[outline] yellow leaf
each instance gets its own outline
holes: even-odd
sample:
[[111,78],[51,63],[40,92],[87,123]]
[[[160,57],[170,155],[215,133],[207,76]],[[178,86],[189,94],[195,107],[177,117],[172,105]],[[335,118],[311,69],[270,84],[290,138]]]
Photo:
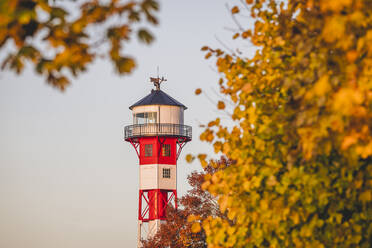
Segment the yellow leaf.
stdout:
[[276,178],[272,175],[268,178],[267,183],[267,185],[270,186],[274,186],[278,183],[277,182]]
[[224,196],[220,198],[218,202],[219,202],[220,209],[223,214],[225,211],[226,211],[228,202],[228,197],[226,196]]
[[219,141],[218,141],[213,144],[215,153],[217,153],[221,151],[222,147],[222,143]]
[[208,164],[206,160],[206,156],[207,158],[206,154],[200,154],[199,153],[198,158],[200,162],[203,167],[207,166]]
[[223,101],[219,101],[217,105],[218,109],[222,109],[220,110],[225,109],[225,103]]
[[80,33],[82,31],[83,27],[83,26],[82,22],[76,22],[72,24],[72,30],[76,33]]
[[246,85],[245,83],[242,89],[242,91],[244,91],[246,93],[251,93],[252,91],[252,85],[250,83],[246,83]]
[[201,231],[201,227],[199,222],[194,222],[192,225],[191,230],[193,233],[197,233]]
[[188,216],[187,221],[187,222],[191,222],[189,223],[196,221],[196,220],[200,220],[200,216],[198,216],[196,215],[192,214]]
[[350,88],[342,88],[337,92],[335,93],[333,103],[332,103],[334,110],[346,115],[348,115],[354,112],[354,105],[357,105],[362,103],[364,99],[363,95],[359,90]]
[[361,146],[357,147],[356,151],[360,156],[361,154],[361,157],[365,159],[366,158],[372,154],[372,142],[369,142],[367,145],[363,146]]
[[193,162],[193,161],[195,158],[193,155],[189,154],[187,154],[186,157],[186,161],[189,163]]
[[335,15],[337,16],[328,17],[326,20],[325,25],[323,29],[322,36],[326,42],[331,43],[337,40],[338,40],[344,36],[345,28],[345,19],[339,15]]
[[346,55],[348,62],[352,63],[356,60],[358,56],[358,52],[355,50],[350,50],[352,51],[348,51]]
[[217,184],[220,180],[220,174],[217,172],[212,175],[212,179],[211,179],[214,184]]
[[250,190],[251,184],[249,180],[246,180],[243,184],[244,191],[245,190],[248,192]]
[[346,136],[343,141],[341,147],[341,149],[345,150],[349,147],[354,144],[358,141],[358,136],[355,134],[347,136]]
[[225,142],[222,147],[222,150],[224,154],[228,154],[229,153],[231,149],[229,143]]
[[267,200],[264,199],[260,201],[260,209],[265,211],[266,210],[268,209],[268,204]]
[[341,11],[344,7],[348,7],[352,4],[352,0],[321,0],[320,5],[321,10],[324,12],[329,10],[332,11],[337,12]]
[[207,190],[211,183],[209,182],[211,181],[207,181],[203,183],[201,187],[203,190]]
[[24,11],[18,18],[18,22],[21,24],[25,24],[29,23],[32,17],[32,12],[30,11]]
[[297,212],[295,212],[291,214],[290,217],[294,224],[297,225],[298,224],[300,220],[299,215]]
[[328,78],[328,75],[323,75],[316,83],[314,87],[314,91],[315,95],[319,96],[323,96],[326,93],[331,89]]
[[301,228],[300,235],[303,237],[310,237],[312,235],[312,231],[310,227],[306,225],[305,225]]

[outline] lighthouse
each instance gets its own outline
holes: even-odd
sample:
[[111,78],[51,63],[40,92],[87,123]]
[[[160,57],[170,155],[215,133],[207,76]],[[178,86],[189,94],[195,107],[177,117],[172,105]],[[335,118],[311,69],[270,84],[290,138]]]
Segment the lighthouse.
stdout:
[[187,107],[164,92],[160,88],[161,83],[167,80],[158,77],[149,79],[156,86],[149,94],[129,107],[133,115],[133,125],[125,126],[124,131],[125,141],[129,142],[134,148],[139,160],[139,187],[138,220],[138,247],[141,247],[142,229],[145,224],[147,227],[147,233],[143,236],[149,238],[156,234],[160,227],[160,225],[166,218],[166,208],[170,203],[177,209],[177,161],[183,148],[187,142],[191,141],[192,137],[192,128],[184,124],[184,112]]

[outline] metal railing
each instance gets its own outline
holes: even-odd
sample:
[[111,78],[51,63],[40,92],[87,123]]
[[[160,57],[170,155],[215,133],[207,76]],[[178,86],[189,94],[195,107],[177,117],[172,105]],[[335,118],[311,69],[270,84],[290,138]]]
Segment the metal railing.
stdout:
[[126,126],[124,129],[124,138],[126,139],[139,137],[144,136],[179,136],[184,137],[191,140],[192,136],[192,127],[186,125],[166,123],[149,123],[147,124],[138,124]]

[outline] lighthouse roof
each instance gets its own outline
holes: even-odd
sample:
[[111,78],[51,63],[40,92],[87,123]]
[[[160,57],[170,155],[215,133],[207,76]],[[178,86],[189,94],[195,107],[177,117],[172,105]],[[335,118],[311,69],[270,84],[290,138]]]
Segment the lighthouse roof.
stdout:
[[160,89],[158,90],[152,90],[151,93],[135,103],[128,108],[132,110],[134,107],[148,105],[167,105],[183,107],[184,109],[188,108],[161,90]]

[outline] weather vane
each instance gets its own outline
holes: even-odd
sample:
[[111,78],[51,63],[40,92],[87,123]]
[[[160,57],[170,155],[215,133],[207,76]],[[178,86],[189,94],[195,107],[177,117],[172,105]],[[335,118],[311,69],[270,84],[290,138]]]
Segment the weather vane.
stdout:
[[158,74],[156,78],[150,77],[150,82],[152,82],[156,88],[156,90],[160,90],[160,84],[165,81],[166,81],[168,80],[163,77],[160,78],[159,75],[159,67],[157,67],[157,74]]

